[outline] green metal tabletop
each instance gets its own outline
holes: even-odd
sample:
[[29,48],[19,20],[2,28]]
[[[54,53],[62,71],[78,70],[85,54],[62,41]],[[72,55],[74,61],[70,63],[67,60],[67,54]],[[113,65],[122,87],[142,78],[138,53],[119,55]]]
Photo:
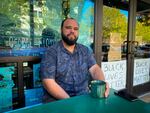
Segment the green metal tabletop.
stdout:
[[133,102],[126,100],[118,96],[114,95],[113,90],[111,90],[111,92],[108,98],[98,99],[99,98],[94,98],[89,95],[86,95],[78,96],[67,99],[57,101],[48,103],[46,104],[38,105],[33,107],[27,108],[23,108],[9,112],[12,113],[150,113],[150,104],[139,100],[137,100]]

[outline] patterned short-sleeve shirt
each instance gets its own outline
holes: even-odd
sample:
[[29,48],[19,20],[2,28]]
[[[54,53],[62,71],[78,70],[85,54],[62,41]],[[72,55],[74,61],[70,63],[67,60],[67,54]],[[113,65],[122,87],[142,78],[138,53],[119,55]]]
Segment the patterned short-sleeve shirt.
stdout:
[[89,72],[89,68],[93,66],[96,62],[92,52],[85,46],[80,44],[76,44],[75,49],[73,53],[71,53],[66,49],[64,47],[62,41],[59,41],[59,42],[52,46],[48,48],[48,49],[42,59],[41,64],[41,71],[42,79],[50,78],[55,80],[70,96],[74,96],[88,93],[89,89],[88,87],[89,77],[90,79]]

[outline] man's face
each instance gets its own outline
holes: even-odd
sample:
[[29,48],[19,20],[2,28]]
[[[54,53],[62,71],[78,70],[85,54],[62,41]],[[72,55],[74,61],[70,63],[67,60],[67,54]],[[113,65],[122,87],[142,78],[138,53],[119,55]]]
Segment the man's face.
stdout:
[[78,32],[79,29],[78,24],[75,20],[71,19],[67,19],[64,23],[64,24],[61,31],[62,38],[64,42],[68,45],[74,45],[76,42],[78,38],[78,34],[79,30]]

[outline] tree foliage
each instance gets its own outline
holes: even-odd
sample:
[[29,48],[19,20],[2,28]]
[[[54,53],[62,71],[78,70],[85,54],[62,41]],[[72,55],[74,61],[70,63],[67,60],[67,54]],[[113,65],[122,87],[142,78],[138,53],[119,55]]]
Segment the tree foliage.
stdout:
[[121,33],[122,37],[122,39],[125,39],[127,34],[127,17],[126,19],[125,15],[124,15],[119,12],[121,11],[115,8],[112,8],[104,6],[103,11],[104,9],[103,24],[103,37],[105,38],[109,38],[110,36],[110,32],[114,32]]
[[[29,35],[30,27],[30,14],[29,16],[30,9],[29,5],[29,0],[3,0],[0,5],[0,19],[1,17],[0,23],[0,27],[6,28],[9,29],[13,27],[12,33],[16,33],[15,29],[19,30],[24,34]],[[59,27],[61,19],[62,19],[61,14],[61,7],[60,2],[58,6],[57,0],[51,3],[52,0],[41,0],[40,4],[39,5],[39,1],[35,0],[34,3],[34,8],[41,8],[41,16],[39,17],[34,14],[34,27],[35,35],[39,35],[46,26],[51,27],[52,27],[57,30]],[[108,38],[110,37],[110,33],[113,32],[121,33],[122,40],[126,40],[127,34],[127,25],[128,19],[125,15],[121,14],[119,9],[104,6],[103,9],[103,38],[107,39]],[[143,15],[137,16],[136,29],[136,36],[142,36],[143,41],[146,42],[150,42],[150,33],[149,16]],[[82,30],[87,30],[86,32],[80,32],[82,33],[93,32],[89,30],[93,30],[94,26],[91,25],[95,25],[94,24],[92,20],[92,13],[94,13],[93,8],[90,9],[86,11],[91,11],[90,13],[86,12],[84,15],[86,16],[81,15],[79,11],[80,18],[82,17],[84,21],[84,22],[81,23],[86,27]],[[89,26],[87,27],[88,24],[83,23],[85,22],[87,23],[91,22],[90,27]],[[84,17],[88,17],[85,20]],[[11,31],[7,30],[7,33]],[[81,10],[80,11],[83,9],[80,6]]]
[[[119,9],[107,7],[105,5],[103,9],[104,10],[103,23],[103,38],[105,38],[106,39],[110,37],[110,33],[113,32],[121,33],[121,36],[123,40],[126,40],[127,34],[127,25],[128,19],[125,15],[121,14]],[[138,43],[149,43],[150,41],[150,18],[144,15],[137,15],[136,26],[136,32],[135,36],[136,38],[135,40],[141,41]],[[142,38],[142,39],[139,38],[143,37]]]
[[150,43],[150,15],[148,14],[138,14],[137,16],[136,31],[136,35],[141,36],[142,36],[142,42],[145,43]]

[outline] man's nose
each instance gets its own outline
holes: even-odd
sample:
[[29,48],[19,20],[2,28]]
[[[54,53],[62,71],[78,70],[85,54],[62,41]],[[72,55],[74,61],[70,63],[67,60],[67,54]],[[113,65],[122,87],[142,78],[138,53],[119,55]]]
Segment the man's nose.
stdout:
[[70,31],[73,33],[76,31],[72,28]]

